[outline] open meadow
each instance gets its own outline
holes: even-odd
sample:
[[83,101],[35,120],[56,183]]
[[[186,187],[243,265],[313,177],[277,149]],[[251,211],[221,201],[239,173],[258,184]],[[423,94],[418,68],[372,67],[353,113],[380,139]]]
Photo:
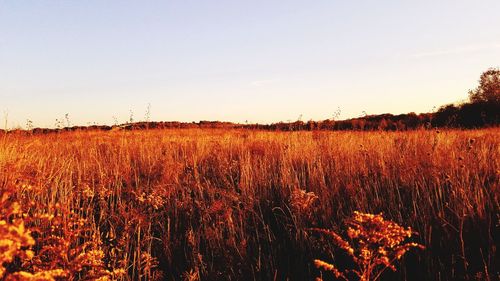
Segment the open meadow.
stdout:
[[421,130],[401,132],[339,132],[317,131],[286,132],[204,129],[85,131],[42,134],[12,133],[0,135],[0,250],[0,280],[256,280],[313,280],[321,275],[324,280],[334,280],[334,274],[317,269],[313,260],[319,259],[349,269],[354,264],[333,241],[314,228],[330,229],[345,236],[345,222],[356,211],[378,215],[417,232],[407,240],[425,246],[411,250],[400,260],[395,261],[396,271],[386,270],[380,280],[498,280],[500,267],[497,249],[500,239],[499,194],[500,167],[499,128],[476,130]]

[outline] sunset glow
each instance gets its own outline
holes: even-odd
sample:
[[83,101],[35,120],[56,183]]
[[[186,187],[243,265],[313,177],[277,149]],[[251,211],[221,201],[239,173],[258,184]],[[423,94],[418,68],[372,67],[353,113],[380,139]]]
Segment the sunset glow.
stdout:
[[429,112],[436,106],[463,100],[467,97],[467,91],[476,85],[478,74],[489,67],[497,67],[500,60],[500,1],[445,1],[391,2],[369,1],[358,2],[330,1],[150,1],[146,4],[137,1],[1,1],[0,9],[0,112],[8,116],[8,127],[24,127],[28,118],[35,126],[54,127],[55,121],[69,114],[72,123],[78,125],[123,123],[130,119],[131,111],[136,120],[143,120],[147,107],[151,105],[151,119],[188,121],[213,120],[265,123],[301,119],[321,120],[331,118],[335,110],[342,109],[341,118],[357,117],[366,112],[370,114],[386,113]]

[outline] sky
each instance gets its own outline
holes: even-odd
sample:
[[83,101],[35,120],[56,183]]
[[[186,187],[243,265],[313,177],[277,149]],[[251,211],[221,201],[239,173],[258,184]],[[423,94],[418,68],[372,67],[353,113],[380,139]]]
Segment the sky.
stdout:
[[25,127],[29,119],[35,127],[53,127],[67,115],[72,125],[125,123],[130,120],[177,121],[219,120],[236,122],[267,123],[291,120],[320,120],[332,118],[337,110],[341,110],[340,118],[356,117],[363,114],[428,112],[441,105],[466,99],[468,90],[476,87],[480,74],[488,68],[500,66],[500,0],[465,1],[461,0],[413,1],[260,0],[244,1],[224,0],[200,1],[52,0],[0,0],[0,119],[7,120],[8,127]]

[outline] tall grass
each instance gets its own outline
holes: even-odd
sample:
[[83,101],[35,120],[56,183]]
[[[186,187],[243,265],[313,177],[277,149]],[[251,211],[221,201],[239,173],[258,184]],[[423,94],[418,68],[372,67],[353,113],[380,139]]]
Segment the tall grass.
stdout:
[[[8,200],[20,202],[27,220],[37,214],[55,215],[61,218],[58,225],[74,225],[75,217],[85,222],[85,234],[78,238],[66,237],[65,231],[57,232],[58,237],[68,240],[71,249],[92,241],[92,250],[99,249],[100,264],[107,273],[119,269],[125,271],[125,275],[106,275],[125,280],[311,280],[319,274],[312,261],[317,257],[341,264],[349,262],[334,252],[333,245],[307,230],[313,228],[328,228],[340,233],[345,220],[356,211],[384,214],[386,218],[419,232],[414,241],[426,246],[425,250],[411,253],[401,261],[398,272],[385,272],[381,280],[494,280],[498,278],[499,204],[500,150],[498,144],[500,130],[380,132],[271,132],[236,130],[167,130],[92,132],[75,132],[41,135],[8,135],[0,141],[0,192],[16,189]],[[34,240],[41,241],[51,235],[41,220],[33,219],[26,224],[37,232]],[[48,270],[63,266],[50,261],[51,256],[40,259]],[[76,269],[69,273],[76,279],[85,277],[88,271]],[[18,263],[7,268],[23,267],[27,271],[35,271],[35,265]],[[42,249],[34,245],[35,258]]]

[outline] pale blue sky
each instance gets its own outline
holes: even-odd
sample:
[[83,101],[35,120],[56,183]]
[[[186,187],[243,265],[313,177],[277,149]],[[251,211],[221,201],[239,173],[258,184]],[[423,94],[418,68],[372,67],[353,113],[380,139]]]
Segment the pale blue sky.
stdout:
[[66,1],[58,0],[44,1],[0,0],[0,113],[8,112],[9,126],[24,126],[27,118],[33,120],[35,126],[54,126],[55,120],[68,113],[73,124],[99,123],[112,125],[114,115],[120,123],[127,122],[131,109],[135,120],[143,120],[147,106],[151,103],[151,119],[188,121],[213,120],[264,122],[295,120],[302,114],[304,119],[329,119],[339,106],[342,110],[342,118],[358,116],[364,111],[373,114],[379,113],[426,112],[437,106],[466,99],[468,89],[475,87],[480,73],[488,68],[500,66],[500,1],[401,1],[294,1],[228,1],[111,1],[106,0]]

